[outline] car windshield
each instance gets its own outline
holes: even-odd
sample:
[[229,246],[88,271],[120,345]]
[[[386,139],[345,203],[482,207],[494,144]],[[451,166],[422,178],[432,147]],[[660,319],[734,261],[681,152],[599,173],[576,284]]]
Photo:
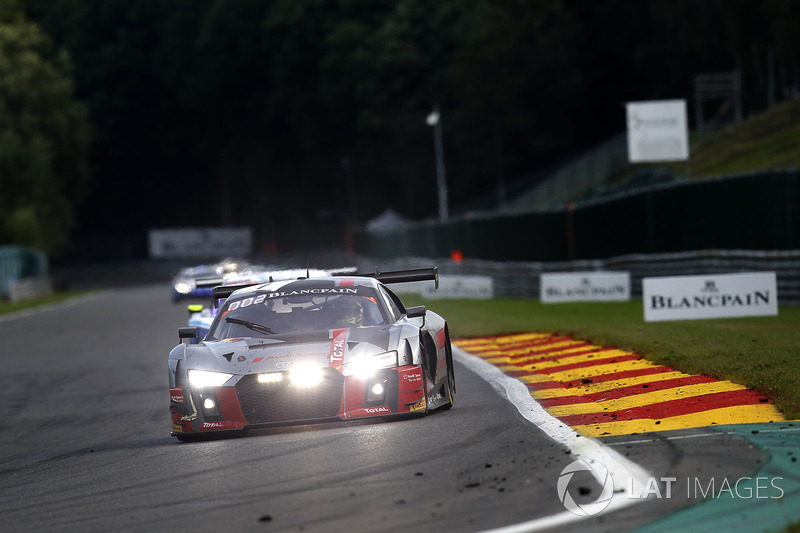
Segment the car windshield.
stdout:
[[237,337],[268,336],[276,334],[383,325],[388,323],[385,312],[379,304],[376,292],[370,287],[347,288],[347,293],[342,293],[343,289],[311,289],[292,291],[288,293],[257,293],[243,298],[229,299],[223,304],[207,336],[210,341]]

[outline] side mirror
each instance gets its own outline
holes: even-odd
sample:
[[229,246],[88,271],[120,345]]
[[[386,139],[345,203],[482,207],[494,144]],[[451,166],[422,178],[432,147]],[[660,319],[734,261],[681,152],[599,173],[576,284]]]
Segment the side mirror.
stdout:
[[424,317],[426,312],[426,308],[424,304],[417,306],[406,308],[406,314],[408,318],[413,318]]
[[187,339],[191,340],[192,339],[196,339],[198,336],[198,327],[183,327],[178,330],[179,341],[183,342]]

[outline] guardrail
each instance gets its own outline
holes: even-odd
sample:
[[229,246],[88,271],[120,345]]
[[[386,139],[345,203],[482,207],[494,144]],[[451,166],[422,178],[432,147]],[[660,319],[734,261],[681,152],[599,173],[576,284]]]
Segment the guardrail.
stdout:
[[[554,262],[519,262],[466,259],[456,262],[447,257],[422,257],[418,256],[387,258],[364,256],[353,256],[342,253],[320,253],[315,258],[314,267],[331,268],[345,266],[356,268],[360,272],[374,271],[376,267],[383,271],[438,267],[440,276],[457,275],[483,275],[493,278],[494,295],[539,299],[541,273],[591,271],[628,271],[631,275],[631,293],[634,298],[642,295],[642,279],[646,277],[775,271],[780,305],[800,305],[800,250],[770,251],[707,249],[687,252],[621,255],[602,260],[585,260]],[[53,276],[72,287],[93,288],[99,286],[115,286],[137,283],[163,283],[166,298],[171,276],[177,268],[177,264],[147,261],[119,263],[57,271]],[[285,258],[285,264],[302,264],[308,261],[308,256]]]
[[[540,274],[554,272],[602,271],[628,271],[631,276],[631,294],[635,297],[642,297],[642,279],[648,277],[772,271],[776,273],[779,305],[800,305],[800,250],[777,251],[723,250],[700,250],[691,252],[623,255],[602,260],[583,260],[563,262],[501,262],[482,260],[464,260],[458,263],[449,259],[431,259],[414,257],[389,260],[376,260],[382,269],[403,269],[437,265],[441,275],[480,275],[489,276],[493,279],[495,296],[540,298]],[[368,267],[362,258],[359,263]]]

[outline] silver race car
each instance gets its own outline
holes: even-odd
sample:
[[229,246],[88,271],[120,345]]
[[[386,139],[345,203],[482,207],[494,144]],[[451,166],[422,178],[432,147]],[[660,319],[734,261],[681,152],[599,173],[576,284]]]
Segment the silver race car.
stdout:
[[205,338],[197,340],[197,327],[180,328],[179,343],[169,354],[170,409],[173,435],[182,441],[213,432],[227,432],[265,426],[372,417],[402,416],[452,406],[456,389],[450,340],[446,320],[423,306],[405,308],[399,298],[385,286],[391,282],[438,281],[437,268],[339,276],[269,282],[252,285],[214,288],[214,299],[220,304]]

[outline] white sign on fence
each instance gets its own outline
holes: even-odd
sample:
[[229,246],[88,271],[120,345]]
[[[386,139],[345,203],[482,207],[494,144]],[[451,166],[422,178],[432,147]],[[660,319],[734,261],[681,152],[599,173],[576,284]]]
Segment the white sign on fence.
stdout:
[[245,257],[250,255],[252,251],[252,242],[251,229],[247,227],[235,227],[231,228],[190,228],[149,230],[149,253],[151,258],[203,258],[233,256],[240,257]]
[[630,299],[630,274],[626,272],[602,272],[588,271],[586,272],[572,272],[541,274],[540,279],[540,300],[544,303],[552,303],[576,301],[625,301]]
[[435,285],[431,283],[422,284],[421,291],[422,296],[432,299],[442,299],[446,298],[455,299],[459,298],[470,299],[489,299],[493,298],[493,279],[488,276],[448,275],[439,277],[439,288],[435,290]]
[[419,294],[428,299],[490,299],[494,297],[493,284],[493,278],[489,276],[469,275],[439,275],[439,286],[437,290],[433,281],[399,283],[390,285],[393,292]]
[[778,315],[776,275],[773,271],[764,273],[714,274],[695,276],[658,277],[643,279],[643,300],[645,321],[656,321]]
[[662,101],[636,102],[626,103],[629,161],[633,163],[642,162],[669,161],[683,161],[689,158],[688,130],[686,106],[686,100],[666,100]]

